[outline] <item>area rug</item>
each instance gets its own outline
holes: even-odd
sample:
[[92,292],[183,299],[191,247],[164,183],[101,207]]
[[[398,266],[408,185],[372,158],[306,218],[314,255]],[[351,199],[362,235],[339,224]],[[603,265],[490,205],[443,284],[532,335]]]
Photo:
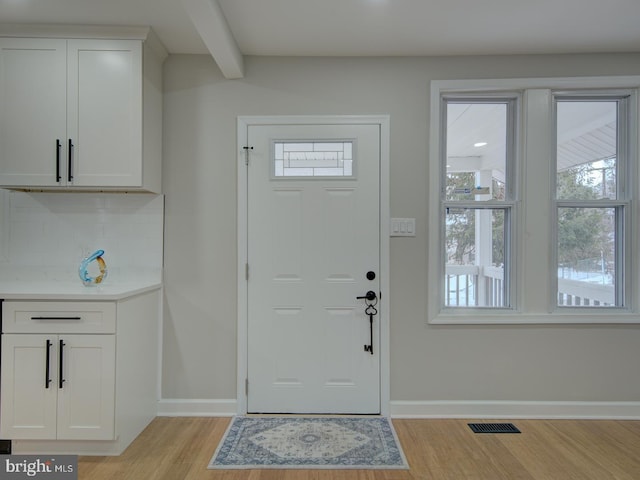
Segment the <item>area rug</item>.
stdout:
[[209,464],[208,469],[405,469],[409,468],[397,437],[390,421],[383,417],[240,417],[234,417]]

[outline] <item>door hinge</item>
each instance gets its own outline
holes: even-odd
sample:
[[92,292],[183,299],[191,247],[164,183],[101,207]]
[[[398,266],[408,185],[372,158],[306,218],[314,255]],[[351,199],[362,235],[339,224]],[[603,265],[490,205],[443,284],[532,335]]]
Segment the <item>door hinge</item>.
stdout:
[[247,262],[245,265],[245,278],[248,282],[249,278],[249,265]]
[[249,166],[249,156],[251,149],[252,151],[254,147],[244,146],[243,148],[245,152],[245,165]]
[[249,381],[247,377],[245,380],[245,395],[248,396],[249,386]]

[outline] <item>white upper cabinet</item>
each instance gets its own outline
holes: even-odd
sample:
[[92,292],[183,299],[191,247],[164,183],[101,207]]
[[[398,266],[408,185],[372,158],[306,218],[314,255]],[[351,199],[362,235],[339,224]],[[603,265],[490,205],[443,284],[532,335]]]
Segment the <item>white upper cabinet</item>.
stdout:
[[163,58],[152,54],[142,40],[99,39],[0,38],[0,185],[7,188],[160,191],[161,145],[161,65]]
[[63,145],[66,141],[66,67],[67,57],[65,40],[26,39],[14,39],[0,38],[0,185],[15,186],[59,186],[56,171],[63,168]]
[[68,70],[67,85],[67,183],[75,186],[136,187],[142,185],[142,42],[122,40],[69,40],[67,50],[67,66]]

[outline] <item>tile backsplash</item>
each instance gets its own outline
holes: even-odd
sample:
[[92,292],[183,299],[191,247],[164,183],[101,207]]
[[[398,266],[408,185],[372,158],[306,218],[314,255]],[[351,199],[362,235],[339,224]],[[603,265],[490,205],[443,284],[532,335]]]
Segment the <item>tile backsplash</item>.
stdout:
[[108,193],[66,193],[24,192],[0,190],[0,276],[11,277],[23,272],[40,272],[49,279],[52,275],[75,276],[81,259],[98,249],[104,250],[110,278],[126,278],[134,272],[161,272],[163,255],[163,233],[164,199],[163,195]]

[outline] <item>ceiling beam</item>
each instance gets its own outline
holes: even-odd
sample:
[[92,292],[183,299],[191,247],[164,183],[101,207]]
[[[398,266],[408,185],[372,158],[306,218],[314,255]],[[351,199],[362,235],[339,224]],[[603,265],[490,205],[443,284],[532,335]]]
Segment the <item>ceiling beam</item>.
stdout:
[[225,77],[229,79],[244,78],[244,64],[242,55],[217,0],[183,0],[187,13],[210,53]]

